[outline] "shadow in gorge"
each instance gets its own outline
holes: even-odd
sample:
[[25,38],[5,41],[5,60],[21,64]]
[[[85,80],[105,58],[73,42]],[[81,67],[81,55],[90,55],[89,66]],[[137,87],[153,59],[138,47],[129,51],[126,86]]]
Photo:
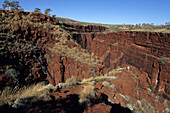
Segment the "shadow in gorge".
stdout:
[[51,99],[52,97],[52,100],[47,102],[41,101],[37,102],[33,104],[28,108],[20,110],[23,112],[30,112],[28,113],[32,112],[31,113],[37,112],[36,113],[38,112],[45,113],[49,112],[47,113],[57,113],[61,112],[70,113],[82,113],[84,111],[85,107],[79,104],[78,99],[79,101],[79,99],[78,95],[74,94],[70,94],[72,95],[68,95],[66,98],[62,99],[64,98],[60,98],[56,100],[55,99],[52,95]]
[[132,113],[132,112],[129,108],[125,108],[123,107],[119,104],[112,104],[112,103],[108,101],[108,96],[102,93],[101,94],[101,98],[97,100],[93,101],[91,107],[94,105],[98,104],[102,102],[103,102],[107,105],[111,106],[112,107],[110,113]]
[[51,98],[53,99],[50,101],[40,101],[30,104],[32,105],[26,108],[22,108],[14,109],[16,108],[11,108],[7,105],[6,105],[2,107],[0,107],[0,112],[3,113],[62,113],[60,112],[69,113],[82,113],[84,111],[84,107],[80,105],[78,101],[79,99],[78,95],[73,94],[69,95],[67,97],[63,99],[64,98],[60,98],[56,100],[55,100],[53,96]]
[[[54,96],[51,96],[52,100],[50,101],[40,101],[30,104],[32,105],[26,108],[17,108],[19,109],[10,108],[7,105],[3,107],[1,107],[1,113],[58,113],[62,112],[67,113],[83,113],[86,109],[88,104],[84,105],[79,104],[79,96],[75,94],[70,94],[72,95],[69,95],[65,98],[60,98],[56,100]],[[118,104],[113,104],[109,102],[108,101],[108,96],[104,94],[102,94],[100,99],[97,100],[92,102],[90,106],[91,107],[100,103],[103,102],[107,105],[112,107],[110,113],[133,113],[127,108],[122,107]]]
[[111,105],[112,107],[111,112],[109,113],[132,113],[132,111],[130,109],[126,108],[120,106],[120,104],[115,104]]

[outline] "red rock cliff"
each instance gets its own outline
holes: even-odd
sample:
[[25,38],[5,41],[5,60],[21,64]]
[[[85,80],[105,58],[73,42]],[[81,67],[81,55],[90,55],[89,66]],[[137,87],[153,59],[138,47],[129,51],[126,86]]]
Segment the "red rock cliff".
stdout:
[[[0,14],[3,18],[9,25],[4,25],[0,31],[2,33],[9,33],[17,36],[21,39],[25,39],[27,41],[32,41],[43,53],[47,53],[41,57],[45,58],[47,63],[45,67],[47,72],[42,71],[45,70],[40,65],[41,72],[35,70],[36,76],[42,74],[48,74],[47,78],[54,85],[60,82],[64,81],[68,78],[72,76],[83,78],[90,77],[96,74],[101,74],[106,73],[111,70],[119,66],[123,66],[125,64],[131,65],[136,67],[143,72],[143,74],[146,78],[151,87],[155,87],[159,92],[163,92],[165,94],[169,94],[170,90],[169,86],[169,71],[170,65],[169,61],[170,53],[170,42],[169,40],[170,34],[149,32],[124,31],[115,33],[103,33],[107,28],[100,26],[96,26],[88,25],[86,26],[57,23],[55,19],[42,14],[23,12],[17,12],[0,10]],[[19,54],[23,59],[26,57]],[[7,21],[10,17],[11,22]],[[87,49],[88,51],[83,50]]]
[[88,33],[84,34],[82,33],[76,34],[72,34],[74,39],[84,48],[89,48],[89,52],[93,53],[97,56],[98,56],[100,60],[104,62],[106,68],[104,70],[105,73],[112,69],[122,65],[124,64],[128,64],[136,67],[140,70],[143,71],[146,76],[151,87],[155,87],[158,91],[163,92],[167,94],[169,94],[170,89],[169,88],[169,76],[168,76],[170,72],[169,70],[170,66],[169,59],[170,55],[169,50],[170,52],[170,44],[169,37],[170,39],[170,34],[163,33],[147,32],[126,31],[122,32],[112,33]]

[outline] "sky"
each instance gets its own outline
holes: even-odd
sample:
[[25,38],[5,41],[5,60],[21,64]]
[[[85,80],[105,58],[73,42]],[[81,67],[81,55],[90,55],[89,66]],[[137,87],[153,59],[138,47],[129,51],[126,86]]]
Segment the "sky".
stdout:
[[[98,23],[107,24],[130,24],[149,23],[153,23],[156,25],[165,24],[165,22],[170,22],[170,0],[16,0],[14,1],[19,1],[19,5],[26,11],[34,11],[35,8],[40,8],[42,13],[44,10],[48,8],[52,9],[53,10],[49,13],[52,15],[56,14],[56,17],[61,17],[86,22]],[[4,0],[0,0],[0,8],[2,8],[2,5]],[[14,0],[10,0],[8,1],[12,1]]]

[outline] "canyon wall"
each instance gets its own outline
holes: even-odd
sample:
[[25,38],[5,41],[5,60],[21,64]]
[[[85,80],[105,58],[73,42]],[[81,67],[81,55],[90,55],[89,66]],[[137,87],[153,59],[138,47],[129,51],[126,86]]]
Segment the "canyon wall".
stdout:
[[148,79],[148,83],[150,84],[150,87],[154,87],[158,89],[156,90],[160,92],[165,92],[166,94],[170,93],[169,83],[170,77],[168,76],[170,72],[169,70],[170,68],[169,58],[170,56],[170,34],[159,33],[151,32],[147,32],[125,31],[121,31],[123,32],[111,33],[81,33],[77,34],[73,33],[72,35],[75,40],[84,48],[88,48],[89,52],[94,54],[99,57],[100,60],[104,62],[106,68],[104,70],[105,73],[112,69],[125,64],[131,65],[136,67],[143,72],[144,76]]
[[[111,70],[116,68],[119,66],[129,65],[137,67],[141,71],[148,81],[151,87],[157,88],[157,91],[162,92],[165,94],[169,95],[170,91],[169,84],[170,62],[169,64],[170,50],[170,42],[169,40],[170,34],[162,33],[148,32],[126,31],[108,33],[104,31],[108,28],[106,28],[101,26],[89,25],[84,26],[58,22],[53,18],[46,15],[36,13],[20,12],[8,11],[0,10],[0,15],[4,21],[9,24],[1,24],[1,28],[0,33],[8,33],[12,35],[16,35],[18,37],[17,42],[22,42],[21,39],[30,42],[34,42],[31,44],[39,49],[39,55],[35,52],[29,55],[18,53],[16,61],[23,58],[23,63],[25,67],[28,67],[27,71],[34,70],[29,72],[35,77],[40,78],[44,75],[43,78],[48,79],[50,83],[55,85],[60,82],[64,82],[68,78],[72,76],[76,76],[78,78],[87,78],[93,76],[97,76],[100,74],[105,74]],[[27,60],[33,63],[28,65]],[[72,50],[72,55],[68,52]],[[23,71],[23,68],[18,69]],[[6,69],[8,68],[4,67],[0,67]],[[86,48],[86,51],[82,50]],[[1,65],[3,62],[1,60]],[[4,74],[4,70],[2,73]],[[5,58],[9,59],[8,57]]]

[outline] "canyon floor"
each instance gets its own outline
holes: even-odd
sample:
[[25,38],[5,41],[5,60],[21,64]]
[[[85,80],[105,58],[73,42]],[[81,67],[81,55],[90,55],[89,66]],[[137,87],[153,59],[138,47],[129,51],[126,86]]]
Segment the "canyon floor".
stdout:
[[[170,78],[170,33],[168,29],[155,29],[151,31],[150,29],[142,29],[142,26],[134,27],[135,26],[115,25],[107,25],[81,22],[63,18],[49,16],[39,13],[19,11],[4,10],[0,10],[0,87],[0,113],[7,113],[24,112],[29,113],[54,113],[58,112],[67,113],[83,113],[81,112],[90,113],[147,113],[170,113],[170,86],[169,82]],[[128,30],[130,26],[132,30]]]

